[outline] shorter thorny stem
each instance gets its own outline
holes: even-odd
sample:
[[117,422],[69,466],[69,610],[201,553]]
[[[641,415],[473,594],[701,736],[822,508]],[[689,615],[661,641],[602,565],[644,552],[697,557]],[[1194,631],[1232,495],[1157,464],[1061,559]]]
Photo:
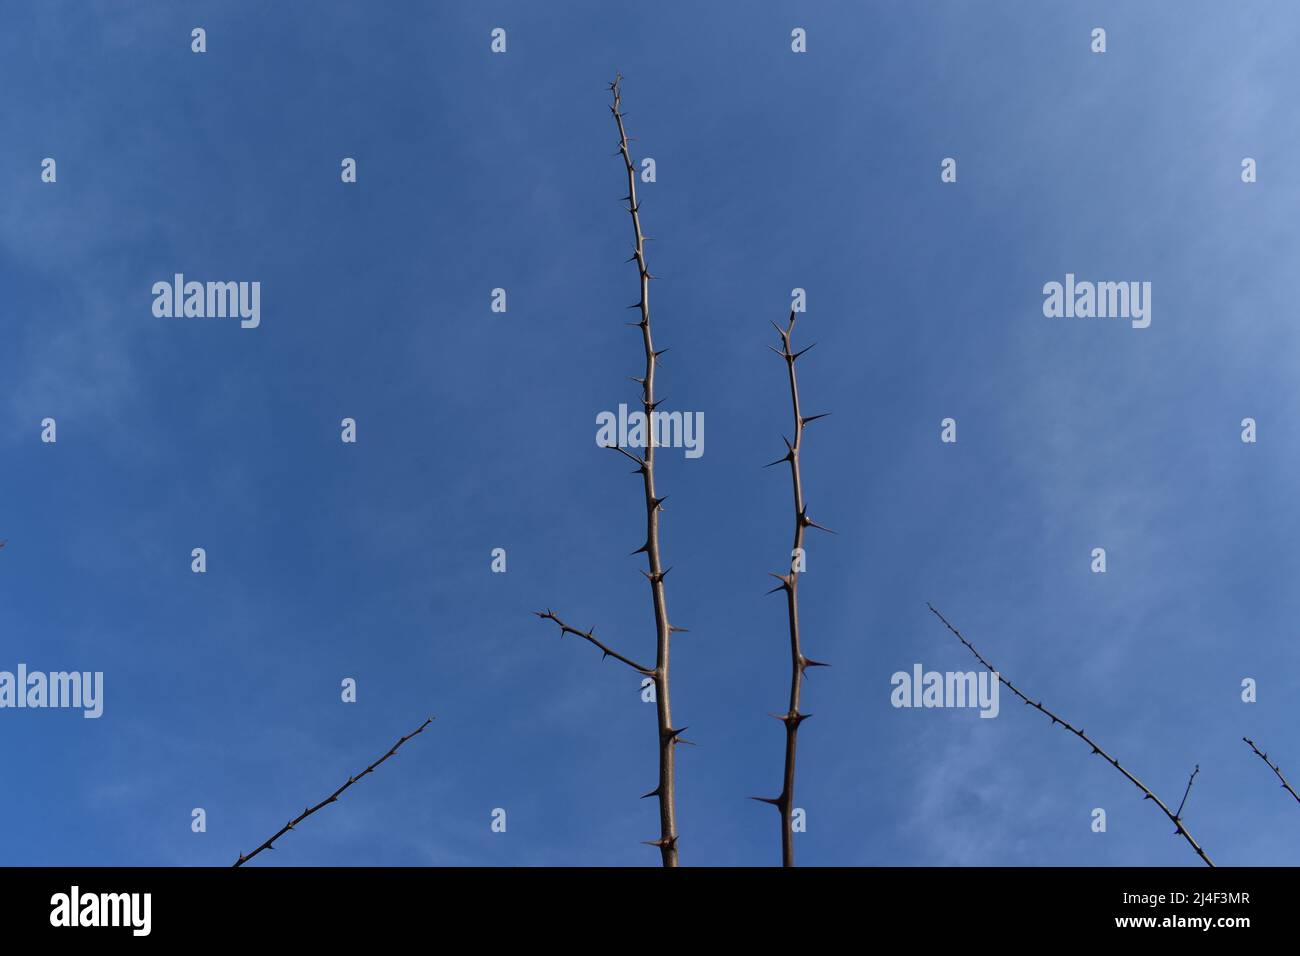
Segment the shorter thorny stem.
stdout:
[[799,726],[811,715],[800,712],[801,686],[808,667],[828,666],[805,656],[802,651],[798,607],[798,585],[803,561],[805,528],[813,527],[829,531],[809,518],[804,500],[800,461],[804,425],[826,415],[802,416],[795,366],[796,360],[813,346],[794,353],[791,348],[791,338],[797,315],[792,310],[785,330],[773,323],[782,341],[782,349],[771,348],[785,360],[793,412],[793,441],[786,439],[787,455],[770,464],[789,463],[792,482],[794,521],[794,532],[788,573],[774,575],[781,583],[770,592],[785,591],[791,658],[790,690],[787,713],[771,715],[783,722],[786,736],[782,791],[777,798],[756,797],[752,798],[775,806],[781,814],[782,864],[787,867],[794,866],[793,821],[796,758]]

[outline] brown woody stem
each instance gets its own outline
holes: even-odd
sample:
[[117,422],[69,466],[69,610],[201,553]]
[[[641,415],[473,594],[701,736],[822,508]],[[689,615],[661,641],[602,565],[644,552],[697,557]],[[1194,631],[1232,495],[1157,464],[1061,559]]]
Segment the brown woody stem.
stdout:
[[791,678],[787,713],[775,716],[783,722],[786,736],[782,792],[777,798],[755,798],[774,806],[780,811],[782,831],[781,836],[783,866],[794,867],[792,816],[794,808],[796,758],[799,726],[810,715],[800,712],[801,684],[808,666],[827,666],[808,658],[802,653],[798,608],[798,586],[800,573],[795,559],[803,554],[805,528],[822,527],[809,519],[803,495],[800,458],[804,428],[809,421],[822,416],[802,417],[795,367],[796,360],[803,352],[792,352],[791,341],[796,315],[792,310],[787,328],[783,329],[773,323],[781,337],[782,349],[777,352],[786,362],[793,413],[793,441],[786,440],[787,455],[773,463],[788,462],[791,474],[794,510],[794,533],[788,574],[774,575],[781,583],[773,591],[783,590],[786,594],[791,658]]
[[667,608],[659,536],[659,503],[655,483],[655,430],[650,417],[656,406],[654,387],[657,362],[650,321],[650,275],[645,254],[645,238],[640,221],[635,169],[631,156],[621,106],[621,75],[617,75],[610,87],[613,101],[610,108],[619,133],[619,153],[624,161],[628,186],[627,199],[635,245],[633,258],[639,275],[640,298],[638,303],[645,360],[642,401],[648,424],[648,438],[640,471],[643,480],[647,530],[645,550],[656,626],[656,660],[655,671],[659,761],[658,794],[660,814],[660,839],[652,843],[660,848],[662,864],[669,868],[678,865],[678,838],[675,816],[675,751],[680,733],[672,727],[669,677],[671,628]]
[[619,133],[619,153],[625,164],[628,191],[627,200],[635,242],[633,256],[627,261],[636,263],[639,278],[640,298],[633,306],[640,314],[639,322],[631,323],[641,331],[645,358],[644,377],[633,379],[641,385],[648,437],[643,458],[615,445],[610,446],[634,462],[643,481],[646,522],[646,541],[635,553],[646,553],[649,569],[644,573],[650,585],[656,630],[656,660],[652,669],[616,652],[595,638],[592,631],[585,632],[570,627],[548,610],[537,614],[560,625],[561,631],[583,637],[609,657],[613,657],[654,681],[658,738],[659,771],[656,789],[645,795],[659,798],[660,837],[647,843],[659,849],[663,867],[678,866],[678,839],[675,815],[675,747],[681,743],[690,743],[680,736],[683,729],[672,726],[669,679],[671,632],[685,630],[671,626],[667,612],[664,579],[667,573],[663,566],[660,553],[659,513],[664,499],[657,496],[655,482],[655,430],[652,414],[657,406],[654,389],[658,354],[654,348],[650,320],[649,282],[653,277],[648,269],[636,190],[636,176],[621,106],[621,73],[609,86],[612,97],[611,111]]

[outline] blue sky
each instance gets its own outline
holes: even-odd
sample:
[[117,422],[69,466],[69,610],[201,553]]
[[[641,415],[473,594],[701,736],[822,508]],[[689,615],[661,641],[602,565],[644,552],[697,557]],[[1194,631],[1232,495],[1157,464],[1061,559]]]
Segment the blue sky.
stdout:
[[[806,653],[833,664],[806,685],[797,800],[809,816],[796,848],[801,864],[1197,864],[1139,793],[1082,745],[1004,696],[1001,716],[890,707],[890,674],[913,667],[965,671],[975,664],[924,607],[932,600],[1012,679],[1093,735],[1170,803],[1199,763],[1186,821],[1217,863],[1286,864],[1300,859],[1298,810],[1239,738],[1250,735],[1300,778],[1296,474],[1300,459],[1295,298],[1298,13],[1293,3],[932,3],[387,3],[3,4],[0,68],[0,539],[0,668],[104,670],[106,713],[0,710],[0,863],[226,865],[434,713],[429,731],[255,864],[657,865],[654,806],[654,719],[632,673],[530,615],[546,605],[637,658],[653,657],[653,621],[638,558],[641,491],[622,460],[594,446],[595,414],[635,399],[641,346],[622,308],[637,296],[606,84],[621,69],[629,130],[659,175],[641,194],[650,251],[665,406],[705,413],[705,456],[660,453],[669,609],[691,631],[674,641],[674,713],[698,744],[677,758],[682,864],[768,864],[780,861],[776,813],[745,798],[778,790],[788,662],[782,601],[764,595],[790,544],[789,481],[773,468],[789,418],[782,364],[768,350],[795,286],[809,290],[796,341],[820,343],[800,364],[805,409],[834,412],[807,432],[803,475],[813,516],[840,533],[812,538],[801,594]],[[196,280],[260,280],[262,325],[154,318],[150,286],[178,271]],[[1065,276],[1152,282],[1153,324],[1044,318],[1041,288]],[[357,184],[339,182],[342,157],[358,159]],[[1107,548],[1108,573],[1089,573],[1092,548]],[[1240,702],[1241,678],[1259,680],[1258,703]],[[358,443],[339,442],[342,417],[358,420]],[[958,420],[958,443],[939,443],[942,418]],[[508,549],[508,573],[489,572],[492,548]],[[208,53],[190,53],[192,27],[207,28]],[[1259,421],[1258,444],[1239,441],[1244,416]],[[508,313],[489,311],[492,288],[508,289]],[[945,156],[958,159],[958,183],[938,181]],[[808,53],[790,53],[794,26],[808,29]],[[496,26],[509,31],[506,55],[487,49]],[[339,701],[342,678],[358,680],[358,703]],[[190,573],[193,547],[207,549],[208,573]],[[1092,808],[1108,810],[1108,833],[1090,832]],[[58,183],[39,181],[45,156],[58,159]],[[1094,26],[1109,34],[1104,56],[1088,50]],[[57,444],[39,441],[44,417],[58,420]],[[1258,160],[1259,182],[1240,182],[1245,156]],[[508,811],[507,833],[489,831],[494,807]],[[190,832],[193,807],[207,810],[207,833]]]

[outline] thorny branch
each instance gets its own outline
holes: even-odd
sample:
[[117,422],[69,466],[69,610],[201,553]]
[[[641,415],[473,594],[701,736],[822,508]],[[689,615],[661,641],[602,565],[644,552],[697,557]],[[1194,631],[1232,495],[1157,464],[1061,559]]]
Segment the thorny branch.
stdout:
[[654,671],[622,655],[610,648],[595,637],[593,628],[585,632],[569,626],[549,609],[543,612],[533,612],[541,619],[554,621],[561,628],[561,638],[565,634],[573,634],[583,638],[590,642],[602,651],[603,657],[612,657],[624,663],[645,676],[654,677]]
[[[1215,865],[1184,825],[1178,813],[1172,812],[1161,799],[1113,757],[1103,750],[1081,729],[1076,728],[1043,705],[1041,701],[1035,703],[987,661],[964,636],[935,608],[927,603],[928,607],[977,659],[987,669],[1003,684],[1027,705],[1032,706],[1050,718],[1054,726],[1059,723],[1064,729],[1077,736],[1092,748],[1093,753],[1101,756],[1144,794],[1144,798],[1152,801],[1175,826],[1175,833],[1182,836],[1202,860],[1210,867]],[[1189,779],[1188,790],[1192,784]]]
[[794,512],[794,534],[788,574],[772,575],[782,582],[769,593],[784,591],[786,595],[791,656],[791,681],[787,713],[771,715],[784,723],[786,736],[782,792],[775,798],[757,797],[753,799],[775,806],[781,814],[783,866],[794,867],[792,816],[794,806],[797,735],[801,723],[812,715],[800,712],[801,685],[808,667],[829,666],[804,656],[801,646],[797,596],[805,529],[811,527],[830,531],[809,518],[803,495],[800,461],[804,425],[826,415],[802,416],[795,369],[795,361],[813,346],[794,353],[791,349],[791,339],[797,314],[792,310],[787,328],[772,323],[782,340],[782,350],[773,349],[786,362],[793,413],[793,441],[785,439],[787,454],[768,466],[789,462],[792,481]]
[[675,815],[675,746],[687,742],[680,735],[686,728],[672,727],[669,674],[671,633],[686,630],[671,625],[667,611],[664,579],[670,569],[664,569],[660,555],[659,514],[665,497],[657,496],[655,482],[655,433],[652,415],[659,403],[655,398],[655,373],[659,358],[667,349],[655,350],[651,331],[649,282],[655,277],[649,272],[645,252],[646,237],[642,231],[636,189],[636,175],[625,128],[621,100],[621,74],[608,86],[612,96],[611,110],[619,135],[619,151],[625,165],[628,193],[625,197],[634,235],[634,251],[628,262],[636,262],[640,291],[639,301],[628,307],[639,311],[639,322],[628,323],[640,330],[645,354],[644,377],[633,379],[641,386],[648,436],[643,458],[617,446],[611,446],[637,464],[633,473],[642,476],[646,514],[646,541],[632,554],[645,553],[649,568],[644,573],[650,585],[656,628],[656,658],[653,670],[618,654],[594,638],[591,631],[584,632],[569,627],[550,611],[536,612],[540,618],[556,621],[564,632],[584,637],[608,656],[612,656],[654,680],[658,731],[659,770],[657,787],[645,796],[658,796],[660,816],[660,837],[645,843],[659,848],[663,867],[678,866],[678,837]]
[[280,830],[249,854],[241,854],[232,867],[240,867],[264,850],[274,849],[273,843],[307,817],[315,813],[331,803],[336,802],[341,794],[360,779],[374,771],[378,766],[395,754],[406,741],[420,734],[435,718],[431,716],[413,732],[402,737],[383,755],[358,774],[352,777],[329,796],[316,805],[306,809],[297,817],[285,824]]
[[1260,757],[1270,768],[1275,774],[1281,782],[1282,787],[1295,799],[1300,803],[1300,797],[1284,777],[1278,765],[1272,763],[1265,752],[1261,752],[1254,742],[1248,738],[1242,737],[1243,741],[1249,745],[1256,755]]

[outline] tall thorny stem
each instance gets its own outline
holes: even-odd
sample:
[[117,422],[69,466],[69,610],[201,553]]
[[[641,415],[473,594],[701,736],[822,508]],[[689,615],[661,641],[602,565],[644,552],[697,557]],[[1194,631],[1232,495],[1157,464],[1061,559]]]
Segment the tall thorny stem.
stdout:
[[584,632],[568,626],[549,610],[537,614],[560,625],[562,636],[567,633],[581,636],[602,650],[604,656],[612,656],[653,681],[655,692],[659,762],[658,781],[655,789],[644,795],[659,798],[660,837],[647,843],[659,849],[663,867],[678,866],[678,836],[675,812],[675,749],[685,728],[672,727],[670,688],[670,640],[672,632],[684,630],[670,625],[664,583],[668,570],[663,567],[660,549],[659,516],[665,498],[657,495],[655,479],[655,433],[652,416],[658,404],[655,398],[655,373],[662,350],[655,352],[650,317],[650,281],[655,277],[649,272],[645,252],[647,237],[643,234],[636,191],[636,173],[624,124],[620,73],[609,86],[612,97],[611,111],[619,134],[618,155],[624,160],[628,192],[624,199],[628,204],[634,240],[633,254],[628,261],[636,263],[640,292],[639,300],[628,308],[639,310],[639,322],[629,323],[640,330],[645,356],[644,377],[633,378],[642,388],[642,404],[648,425],[648,438],[642,457],[616,446],[611,446],[634,462],[643,481],[646,516],[646,542],[632,554],[645,553],[649,568],[644,572],[650,587],[656,630],[656,655],[654,668],[645,667],[617,653],[595,639],[592,630]]

